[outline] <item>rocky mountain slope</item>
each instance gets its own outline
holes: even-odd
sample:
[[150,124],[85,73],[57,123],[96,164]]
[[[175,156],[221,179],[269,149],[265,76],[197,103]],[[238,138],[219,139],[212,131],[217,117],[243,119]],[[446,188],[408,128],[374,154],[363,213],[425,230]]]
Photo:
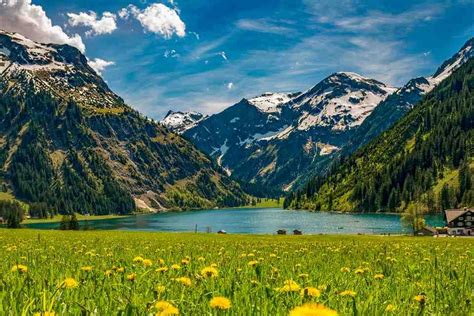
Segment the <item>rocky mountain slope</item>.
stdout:
[[474,51],[472,38],[451,58],[445,62],[432,76],[412,79],[404,86],[398,89],[353,73],[342,72],[331,75],[309,90],[303,93],[284,94],[280,93],[266,93],[256,98],[246,99],[207,119],[198,123],[183,134],[199,148],[217,160],[220,165],[236,178],[263,186],[285,190],[290,190],[301,186],[311,177],[325,172],[332,161],[348,155],[370,141],[392,125],[406,113],[429,92],[472,56]]
[[355,133],[344,150],[344,154],[349,154],[364,145],[394,124],[399,119],[406,113],[429,92],[445,79],[449,77],[452,73],[469,59],[474,56],[474,38],[470,38],[457,53],[443,63],[432,76],[415,78],[411,80],[404,86],[381,103]]
[[170,110],[164,118],[164,119],[159,122],[172,131],[179,134],[183,133],[187,130],[194,127],[200,122],[209,116],[196,112],[192,112],[172,111]]
[[464,63],[458,63],[459,67],[452,75],[447,76],[412,109],[388,130],[344,160],[339,164],[333,166],[328,174],[313,179],[302,189],[290,195],[285,202],[286,207],[333,211],[402,211],[415,202],[418,208],[425,208],[431,211],[464,206],[472,206],[474,202],[474,93],[474,58],[470,58]]
[[377,105],[396,89],[375,80],[366,78],[356,74],[342,72],[331,75],[304,93],[267,93],[251,99],[245,99],[221,112],[206,119],[184,133],[196,146],[216,159],[219,164],[235,177],[244,181],[270,187],[275,187],[285,190],[290,189],[295,180],[299,178],[314,161],[324,160],[326,156],[340,149],[347,141],[354,131],[370,114]]
[[218,167],[190,143],[160,125],[146,119],[123,102],[89,66],[85,57],[76,49],[67,45],[44,44],[36,43],[20,35],[0,31],[0,180],[4,189],[11,190],[17,198],[29,202],[44,202],[61,213],[76,212],[96,214],[119,213],[128,213],[138,208],[153,210],[176,208],[192,208],[239,205],[245,202],[246,196],[237,184],[224,175]]

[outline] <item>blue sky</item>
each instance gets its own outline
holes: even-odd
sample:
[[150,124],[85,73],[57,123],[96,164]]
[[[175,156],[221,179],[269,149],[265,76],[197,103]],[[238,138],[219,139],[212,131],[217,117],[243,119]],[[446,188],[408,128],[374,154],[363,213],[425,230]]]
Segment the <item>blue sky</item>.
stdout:
[[[370,1],[344,0],[340,1],[280,0],[232,0],[118,1],[98,0],[94,1],[22,0],[28,4],[41,7],[54,26],[58,24],[69,37],[77,33],[82,39],[87,57],[91,59],[99,58],[112,64],[102,70],[103,76],[111,88],[132,106],[148,116],[159,119],[169,110],[193,110],[212,114],[246,97],[251,97],[267,91],[301,91],[309,88],[331,73],[339,71],[352,71],[394,85],[403,85],[409,78],[433,73],[439,64],[459,49],[469,37],[474,36],[473,19],[474,5],[472,0],[430,1]],[[168,21],[147,19],[147,9],[159,3],[167,7]],[[112,13],[114,22],[104,19],[100,24],[104,12]],[[118,13],[122,8],[129,8],[121,13],[128,18],[121,18]],[[87,15],[78,16],[81,11]]]

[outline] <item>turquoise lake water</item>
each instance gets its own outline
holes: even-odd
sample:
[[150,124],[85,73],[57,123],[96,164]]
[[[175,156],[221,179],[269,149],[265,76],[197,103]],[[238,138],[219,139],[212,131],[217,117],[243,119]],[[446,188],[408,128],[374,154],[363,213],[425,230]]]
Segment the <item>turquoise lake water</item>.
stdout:
[[[389,214],[347,214],[285,210],[280,208],[250,208],[246,209],[226,209],[163,213],[105,220],[88,221],[88,225],[91,229],[108,230],[159,231],[174,232],[193,232],[197,226],[199,232],[224,230],[229,233],[254,234],[275,234],[278,229],[285,229],[289,233],[296,229],[301,230],[305,234],[382,234],[407,232],[407,230],[401,223],[399,215]],[[45,229],[55,229],[59,228],[59,223],[39,223],[26,225],[30,228]],[[442,215],[436,216],[426,216],[427,223],[432,226],[444,226]],[[85,226],[83,221],[80,226]]]

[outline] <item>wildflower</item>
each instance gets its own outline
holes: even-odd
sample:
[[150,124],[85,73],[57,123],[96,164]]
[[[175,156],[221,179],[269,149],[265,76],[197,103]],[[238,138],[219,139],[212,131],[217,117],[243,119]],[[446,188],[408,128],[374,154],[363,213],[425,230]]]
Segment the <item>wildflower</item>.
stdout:
[[355,292],[351,290],[346,290],[339,293],[340,296],[347,296],[354,297],[356,296],[356,292]]
[[155,308],[156,308],[158,312],[156,315],[159,316],[178,315],[179,315],[179,309],[177,308],[172,304],[168,302],[164,301],[160,301],[155,304]]
[[256,266],[259,262],[255,260],[251,260],[253,261],[250,261],[249,260],[248,265],[252,267]]
[[308,278],[309,276],[309,274],[303,273],[301,274],[299,274],[298,277],[302,279]]
[[275,258],[278,256],[276,254],[272,253],[268,256],[271,258]]
[[328,308],[321,304],[311,303],[307,303],[300,306],[299,306],[290,311],[289,316],[338,316],[337,312],[333,310]]
[[19,264],[17,264],[13,266],[11,270],[12,272],[16,272],[18,271],[20,273],[26,273],[28,270],[27,266]]
[[217,297],[213,297],[210,302],[210,307],[214,309],[227,310],[231,307],[231,302],[228,298],[219,296]]
[[161,267],[159,268],[158,268],[154,271],[161,273],[167,272],[168,270],[168,268],[166,267]]
[[192,282],[188,277],[182,277],[178,278],[175,278],[174,280],[180,283],[185,286],[191,286]]
[[165,263],[164,259],[159,258],[157,261],[159,265],[164,265]]
[[380,280],[384,278],[384,275],[382,274],[375,274],[374,277],[376,280]]
[[204,277],[209,278],[213,278],[218,276],[218,270],[216,268],[212,267],[206,267],[201,270],[201,275]]
[[43,311],[45,312],[40,312],[42,313],[38,312],[33,314],[35,316],[54,316],[56,315],[55,312],[51,311]]
[[365,269],[359,268],[355,270],[354,273],[357,274],[362,274],[366,271],[363,270]]
[[295,282],[292,280],[287,280],[284,282],[284,286],[278,289],[276,289],[280,292],[297,292],[300,290],[300,286]]
[[152,266],[152,260],[148,259],[144,259],[142,262],[145,267],[149,267]]
[[319,297],[321,294],[320,290],[316,289],[318,288],[311,287],[307,287],[301,290],[301,296],[306,297],[304,296],[311,297]]
[[385,309],[386,312],[394,312],[396,309],[396,307],[392,304],[388,304]]
[[177,264],[173,264],[171,267],[172,270],[179,270],[181,268],[180,265]]
[[202,262],[205,261],[205,258],[201,256],[201,258],[200,256],[197,260]]
[[79,287],[78,286],[78,282],[73,278],[67,278],[62,282],[61,287],[70,289]]
[[343,273],[347,273],[350,272],[350,268],[346,267],[344,267],[339,270]]
[[137,277],[136,273],[131,273],[126,276],[127,280],[132,281],[132,282],[136,280],[136,275]]
[[116,269],[116,272],[121,273],[123,273],[125,271],[124,267],[120,267]]
[[420,303],[420,304],[424,304],[425,303],[427,298],[425,294],[418,294],[420,295],[416,295],[414,298],[414,300]]
[[215,268],[217,268],[218,265],[216,263],[212,263],[210,266],[210,267]]
[[160,293],[164,293],[166,291],[166,287],[162,285],[158,285],[156,288],[156,292]]
[[138,263],[143,262],[144,259],[140,256],[138,256],[134,258],[133,261],[134,263]]
[[183,259],[182,261],[181,259],[181,264],[184,265],[188,265],[190,262],[190,260],[188,259]]
[[104,275],[108,277],[111,276],[113,274],[113,270],[106,270],[104,274],[106,274]]
[[83,266],[85,267],[81,267],[81,271],[87,272],[91,272],[92,270],[92,266]]

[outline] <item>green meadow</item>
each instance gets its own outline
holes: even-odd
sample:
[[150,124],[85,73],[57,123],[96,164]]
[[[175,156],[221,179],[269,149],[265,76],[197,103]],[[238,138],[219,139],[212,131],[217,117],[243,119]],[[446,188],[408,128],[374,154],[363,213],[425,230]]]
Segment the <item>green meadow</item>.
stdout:
[[474,245],[472,239],[362,236],[259,236],[101,231],[48,231],[0,229],[0,315],[197,315],[437,315],[473,315]]

